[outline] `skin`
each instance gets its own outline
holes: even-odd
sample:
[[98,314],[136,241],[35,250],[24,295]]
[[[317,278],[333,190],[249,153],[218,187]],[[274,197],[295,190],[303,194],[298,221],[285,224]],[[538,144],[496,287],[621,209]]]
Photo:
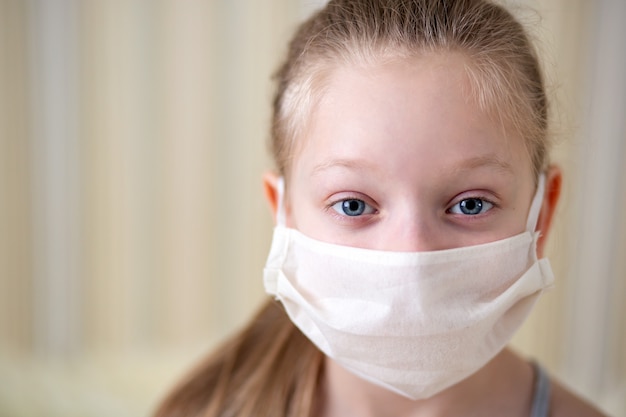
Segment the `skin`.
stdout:
[[[298,146],[287,179],[288,188],[285,204],[288,225],[315,239],[343,245],[390,251],[432,251],[479,244],[509,237],[524,232],[531,200],[536,190],[532,166],[521,138],[509,135],[468,97],[469,85],[464,70],[465,61],[461,55],[441,54],[407,60],[400,60],[366,68],[338,68],[332,72],[320,101],[312,115],[307,133]],[[326,358],[320,416],[456,416],[487,415],[529,416],[534,377],[531,365],[506,348],[480,370],[465,380],[426,400],[413,401],[362,380]],[[546,189],[537,226],[544,236],[538,243],[538,256],[542,255],[561,187],[561,172],[552,166],[546,173]],[[580,414],[582,403],[557,386],[552,399],[553,416],[571,415],[572,405],[576,407],[576,415],[600,415],[590,413]],[[268,172],[264,179],[266,195],[275,214],[277,206],[276,175]],[[461,204],[474,210],[468,215]],[[346,215],[344,202],[352,215]]]

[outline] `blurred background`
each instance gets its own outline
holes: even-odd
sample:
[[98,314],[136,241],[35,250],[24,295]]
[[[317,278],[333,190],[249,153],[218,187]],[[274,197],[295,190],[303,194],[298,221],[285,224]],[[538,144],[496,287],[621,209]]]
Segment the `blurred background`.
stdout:
[[[146,416],[176,380],[223,338],[242,325],[263,301],[262,269],[270,241],[272,222],[262,196],[261,174],[272,166],[266,151],[271,93],[270,77],[296,24],[324,1],[299,0],[0,0],[0,416]],[[542,300],[513,342],[519,351],[542,362],[557,378],[613,416],[626,416],[626,166],[626,4],[621,0],[520,0],[509,3],[531,30],[544,59],[555,110],[555,159],[565,170],[565,191],[548,249],[558,283]]]

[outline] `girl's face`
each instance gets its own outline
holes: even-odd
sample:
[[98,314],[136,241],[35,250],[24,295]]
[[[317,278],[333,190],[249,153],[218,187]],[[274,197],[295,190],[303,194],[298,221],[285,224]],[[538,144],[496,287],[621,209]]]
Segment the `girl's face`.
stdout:
[[521,137],[505,137],[502,127],[481,110],[469,96],[470,84],[464,69],[464,57],[452,54],[439,54],[367,68],[340,68],[332,73],[321,98],[310,120],[308,131],[295,155],[289,175],[289,192],[286,203],[288,225],[315,239],[342,245],[390,251],[431,251],[479,244],[505,238],[523,232],[535,186],[530,160]]

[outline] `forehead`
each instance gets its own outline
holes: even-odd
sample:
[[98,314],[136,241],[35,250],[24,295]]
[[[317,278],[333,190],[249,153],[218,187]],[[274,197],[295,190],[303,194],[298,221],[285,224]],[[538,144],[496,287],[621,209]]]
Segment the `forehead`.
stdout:
[[459,54],[443,54],[439,53],[365,66],[343,66],[329,72],[320,96],[311,114],[301,142],[294,154],[293,169],[313,170],[328,164],[328,159],[369,161],[370,165],[391,175],[400,169],[418,171],[420,175],[453,169],[472,160],[492,160],[498,165],[520,170],[530,165],[522,139],[516,136],[508,136],[502,124],[481,108],[472,94],[473,90],[468,74],[466,58]]

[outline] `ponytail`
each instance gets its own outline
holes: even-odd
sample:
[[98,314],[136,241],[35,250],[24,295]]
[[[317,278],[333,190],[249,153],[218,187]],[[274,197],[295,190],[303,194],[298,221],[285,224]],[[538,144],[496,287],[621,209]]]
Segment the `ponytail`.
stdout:
[[322,372],[323,356],[291,322],[281,307],[275,301],[268,301],[246,328],[225,343],[195,369],[161,404],[153,417],[304,417],[314,415],[320,377]]

